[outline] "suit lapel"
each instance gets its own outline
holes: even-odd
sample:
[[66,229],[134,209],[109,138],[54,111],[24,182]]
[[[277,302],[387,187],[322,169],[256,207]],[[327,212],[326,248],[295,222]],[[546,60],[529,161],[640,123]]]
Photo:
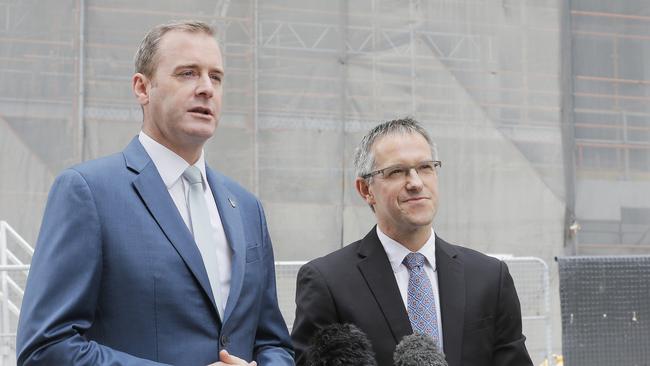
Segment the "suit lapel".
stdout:
[[246,261],[246,246],[241,209],[234,196],[226,187],[222,177],[206,166],[207,179],[215,199],[228,244],[233,251],[230,289],[225,309],[223,322],[225,323],[234,310],[242,288],[244,278]]
[[359,255],[363,258],[358,262],[358,267],[362,274],[381,309],[394,337],[396,344],[405,336],[412,333],[410,322],[395,279],[391,265],[387,256],[376,233],[376,228],[373,228],[367,236],[363,239],[359,251]]
[[447,360],[450,365],[460,365],[462,348],[462,340],[464,325],[465,301],[465,283],[463,265],[453,247],[436,236],[436,263],[438,275],[438,281],[443,333],[444,349]]
[[200,253],[191,235],[160,176],[155,166],[136,137],[132,141],[124,151],[127,167],[138,174],[132,183],[147,208],[165,235],[174,247],[199,283],[202,289],[211,301],[215,312],[217,311],[214,299],[211,293],[209,281]]

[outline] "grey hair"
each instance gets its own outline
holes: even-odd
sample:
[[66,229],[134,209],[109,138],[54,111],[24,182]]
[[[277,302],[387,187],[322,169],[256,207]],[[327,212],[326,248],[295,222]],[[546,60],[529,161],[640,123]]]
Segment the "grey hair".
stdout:
[[362,177],[372,172],[375,163],[374,156],[372,149],[373,144],[380,138],[388,135],[399,134],[419,133],[427,142],[431,149],[433,159],[437,161],[437,152],[435,146],[428,133],[417,121],[410,117],[405,118],[388,121],[380,124],[369,131],[362,139],[355,152],[354,160],[355,172],[358,177]]
[[155,70],[158,64],[157,53],[162,37],[167,33],[171,31],[182,31],[192,33],[204,33],[213,37],[215,36],[215,30],[205,22],[192,20],[180,21],[157,25],[148,32],[142,40],[134,58],[135,72],[140,73],[150,78],[155,74]]

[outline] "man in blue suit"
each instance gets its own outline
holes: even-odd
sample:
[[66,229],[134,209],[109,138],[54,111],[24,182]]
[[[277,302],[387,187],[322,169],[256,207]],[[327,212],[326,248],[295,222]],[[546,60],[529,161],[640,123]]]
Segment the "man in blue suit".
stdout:
[[211,28],[202,22],[185,22],[157,26],[145,37],[136,55],[136,72],[132,81],[134,93],[143,110],[143,129],[121,153],[81,164],[65,171],[56,179],[49,196],[24,296],[17,336],[18,365],[293,365],[293,354],[287,329],[277,304],[273,253],[261,202],[235,182],[206,166],[202,147],[216,129],[221,107],[223,70],[221,53]]

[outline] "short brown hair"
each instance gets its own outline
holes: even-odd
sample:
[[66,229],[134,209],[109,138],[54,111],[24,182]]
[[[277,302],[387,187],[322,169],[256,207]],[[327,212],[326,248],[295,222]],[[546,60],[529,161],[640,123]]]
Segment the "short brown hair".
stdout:
[[158,25],[151,29],[142,40],[134,58],[135,68],[135,73],[140,73],[148,77],[153,77],[158,61],[156,56],[160,42],[163,36],[168,32],[176,30],[193,33],[204,33],[213,37],[215,36],[215,30],[205,22],[192,20],[180,21]]

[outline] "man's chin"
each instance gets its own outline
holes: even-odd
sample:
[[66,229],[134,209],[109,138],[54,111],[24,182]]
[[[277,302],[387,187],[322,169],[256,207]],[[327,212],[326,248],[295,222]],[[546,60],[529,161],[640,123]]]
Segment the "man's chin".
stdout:
[[431,226],[433,222],[433,215],[429,214],[425,214],[427,215],[422,215],[414,216],[410,217],[410,221],[413,226],[419,228],[424,227]]
[[198,126],[184,131],[188,141],[191,141],[196,144],[201,144],[205,143],[208,139],[212,138],[215,132],[216,128],[211,126]]

